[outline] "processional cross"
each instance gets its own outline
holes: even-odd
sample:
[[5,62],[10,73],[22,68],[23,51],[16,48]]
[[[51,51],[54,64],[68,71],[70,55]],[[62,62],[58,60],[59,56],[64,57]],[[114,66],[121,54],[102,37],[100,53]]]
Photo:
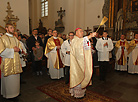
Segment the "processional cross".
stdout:
[[83,31],[87,31],[86,32],[88,36],[89,31],[93,31],[91,29],[90,30],[88,26],[86,30]]
[[60,15],[60,19],[64,18],[62,17],[65,16],[65,10],[62,10],[62,7],[60,7],[60,11],[57,11],[58,15],[59,17]]

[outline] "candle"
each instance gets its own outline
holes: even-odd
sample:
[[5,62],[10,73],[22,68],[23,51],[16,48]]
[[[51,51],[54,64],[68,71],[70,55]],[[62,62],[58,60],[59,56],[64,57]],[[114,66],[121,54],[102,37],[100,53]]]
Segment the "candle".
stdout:
[[118,23],[118,32],[120,28],[119,22]]
[[121,25],[121,31],[123,28],[123,20],[122,18]]
[[115,32],[117,32],[117,21],[115,24]]

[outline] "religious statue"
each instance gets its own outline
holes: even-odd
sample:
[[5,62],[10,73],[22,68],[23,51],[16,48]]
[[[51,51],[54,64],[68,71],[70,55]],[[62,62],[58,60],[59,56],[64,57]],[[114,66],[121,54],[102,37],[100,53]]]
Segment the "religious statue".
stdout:
[[16,15],[16,17],[12,14],[13,10],[11,10],[11,7],[9,2],[7,2],[8,6],[7,7],[8,11],[7,9],[6,11],[8,15],[6,16],[4,21],[6,24],[9,23],[13,24],[13,25],[16,31],[16,29],[17,24],[16,23],[19,19]]
[[46,34],[47,34],[47,30],[46,27],[43,27],[43,21],[42,23],[41,19],[39,19],[39,27],[37,28],[39,33]]
[[65,10],[62,10],[62,7],[60,7],[60,11],[57,11],[58,15],[59,17],[60,15],[60,19],[57,20],[59,21],[55,21],[55,29],[60,33],[62,33],[63,32],[65,28],[62,21],[63,16],[65,16]]

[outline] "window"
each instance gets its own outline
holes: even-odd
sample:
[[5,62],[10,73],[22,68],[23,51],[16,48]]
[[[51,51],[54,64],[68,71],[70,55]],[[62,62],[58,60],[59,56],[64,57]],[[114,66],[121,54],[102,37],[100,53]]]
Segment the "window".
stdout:
[[41,0],[41,17],[48,16],[48,0]]

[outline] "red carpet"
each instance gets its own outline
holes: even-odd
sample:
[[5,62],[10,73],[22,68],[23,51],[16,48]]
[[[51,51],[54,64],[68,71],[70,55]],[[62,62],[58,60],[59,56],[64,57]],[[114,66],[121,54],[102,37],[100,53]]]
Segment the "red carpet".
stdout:
[[68,85],[66,85],[64,81],[58,81],[51,83],[47,84],[37,87],[37,89],[38,89],[44,93],[61,102],[117,102],[117,101],[102,95],[100,95],[89,90],[86,91],[86,96],[82,99],[77,99],[73,97],[70,96],[69,91]]

